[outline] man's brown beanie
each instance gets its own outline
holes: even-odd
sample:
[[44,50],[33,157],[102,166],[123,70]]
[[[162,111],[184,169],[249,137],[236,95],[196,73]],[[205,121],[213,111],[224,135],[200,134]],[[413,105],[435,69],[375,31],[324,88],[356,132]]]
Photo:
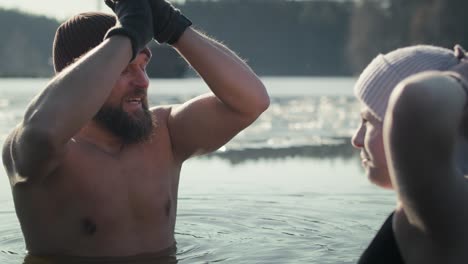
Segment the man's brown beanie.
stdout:
[[103,42],[104,37],[108,30],[116,24],[116,18],[113,16],[108,14],[95,12],[89,12],[76,15],[60,25],[56,33],[53,46],[53,54],[54,68],[56,73],[60,72],[65,68],[83,55]]

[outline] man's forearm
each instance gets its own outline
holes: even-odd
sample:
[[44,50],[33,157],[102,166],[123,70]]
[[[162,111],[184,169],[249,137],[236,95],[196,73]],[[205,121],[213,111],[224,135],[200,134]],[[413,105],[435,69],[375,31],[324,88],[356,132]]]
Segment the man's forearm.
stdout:
[[265,110],[269,103],[269,98],[266,89],[255,73],[251,70],[249,66],[231,51],[221,44],[214,41],[189,27],[174,46],[199,74],[205,81],[216,96],[226,105],[233,110],[241,114],[256,116]]
[[24,121],[23,126],[40,130],[45,131],[62,142],[66,142],[87,122],[93,117],[103,104],[109,95],[119,75],[127,65],[132,55],[131,48],[131,44],[128,38],[115,36],[103,43],[78,61],[62,72],[51,81],[39,96],[34,99],[27,109]]

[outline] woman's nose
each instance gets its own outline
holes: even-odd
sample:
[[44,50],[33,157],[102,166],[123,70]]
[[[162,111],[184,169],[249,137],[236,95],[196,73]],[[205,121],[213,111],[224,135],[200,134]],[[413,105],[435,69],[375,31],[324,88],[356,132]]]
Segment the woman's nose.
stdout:
[[354,145],[352,146],[359,149],[363,147],[364,143],[364,129],[362,125],[356,130],[356,131],[353,136],[351,140],[351,144]]

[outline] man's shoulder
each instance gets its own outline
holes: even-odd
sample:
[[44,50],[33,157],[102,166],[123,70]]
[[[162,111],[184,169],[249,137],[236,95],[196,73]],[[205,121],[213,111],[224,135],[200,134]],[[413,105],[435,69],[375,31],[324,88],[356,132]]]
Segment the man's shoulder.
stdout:
[[26,182],[26,178],[20,176],[18,172],[18,168],[16,166],[21,162],[18,158],[18,156],[16,153],[15,138],[18,132],[18,127],[15,127],[8,135],[5,139],[2,146],[2,160],[5,172],[8,177],[10,181],[11,187],[21,182]]
[[163,105],[159,106],[156,106],[149,109],[158,122],[164,121],[166,124],[168,119],[171,114],[174,105]]
[[6,171],[9,176],[13,174],[12,154],[12,145],[14,134],[13,132],[9,134],[5,140],[2,147],[2,159],[4,167]]

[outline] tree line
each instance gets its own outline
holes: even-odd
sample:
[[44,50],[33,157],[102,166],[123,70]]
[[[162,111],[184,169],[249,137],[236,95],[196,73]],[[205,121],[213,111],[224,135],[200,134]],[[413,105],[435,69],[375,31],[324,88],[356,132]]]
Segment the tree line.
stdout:
[[[384,53],[399,47],[415,44],[432,44],[451,48],[456,43],[468,45],[468,28],[464,27],[464,12],[468,6],[468,0],[395,0],[313,1],[257,0],[187,0],[178,6],[194,23],[196,28],[223,42],[237,52],[259,75],[292,76],[345,76],[359,73],[373,57],[380,53]],[[17,10],[0,10],[0,59],[0,77],[47,77],[53,75],[51,59],[53,37],[60,22],[46,17],[22,13]],[[165,45],[152,45],[155,60],[149,65],[148,72],[151,77],[179,77],[184,75],[188,67],[175,51]]]

